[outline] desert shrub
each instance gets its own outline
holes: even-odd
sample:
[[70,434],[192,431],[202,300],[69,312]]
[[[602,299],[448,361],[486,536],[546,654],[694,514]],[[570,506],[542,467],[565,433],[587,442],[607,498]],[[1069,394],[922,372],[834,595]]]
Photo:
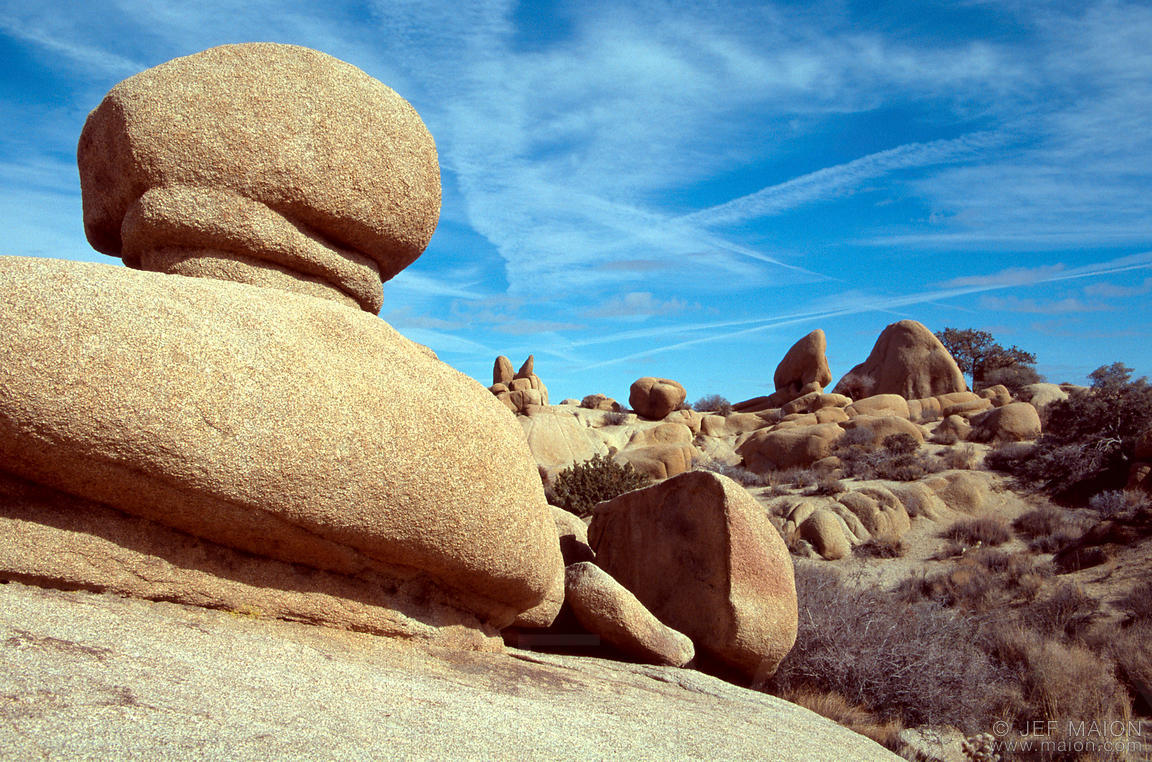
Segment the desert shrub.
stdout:
[[937,457],[941,465],[947,469],[953,469],[970,470],[976,467],[979,457],[976,448],[970,443],[966,443],[957,447],[952,447],[939,453]]
[[1045,491],[1066,501],[1079,503],[1104,490],[1121,488],[1125,482],[1137,438],[1152,425],[1152,386],[1143,378],[1131,380],[1132,370],[1120,362],[1093,370],[1091,388],[1073,390],[1067,399],[1054,402],[1045,408],[1045,432],[1029,454],[1013,451],[994,457],[989,465],[1011,473],[1027,486]]
[[887,436],[878,448],[874,443],[875,435],[869,427],[858,427],[847,432],[837,443],[833,453],[838,457],[845,475],[862,479],[886,479],[896,481],[914,481],[943,470],[943,465],[919,451],[920,443],[910,434],[900,433]]
[[1089,596],[1077,585],[1070,583],[1062,583],[1049,596],[1032,604],[1027,611],[1027,623],[1034,629],[1047,635],[1074,636],[1083,631],[1099,614],[1100,606],[1099,601]]
[[698,412],[714,412],[726,416],[730,414],[733,410],[732,404],[725,397],[715,394],[711,394],[700,398],[691,407]]
[[1117,603],[1120,607],[1131,614],[1136,621],[1145,620],[1152,624],[1152,579],[1138,585],[1126,596]]
[[811,490],[811,494],[829,496],[843,493],[847,491],[847,488],[840,479],[828,474],[819,475],[815,484]]
[[1045,378],[1036,371],[1034,367],[1026,365],[1014,365],[1016,366],[994,368],[985,372],[983,379],[983,388],[998,385],[1004,385],[1014,397],[1018,395],[1021,388],[1028,385],[1042,382]]
[[800,685],[780,696],[793,703],[815,712],[873,740],[890,749],[897,750],[900,744],[899,734],[903,729],[903,724],[897,719],[883,719],[876,713],[861,705],[851,703],[838,693],[818,690]]
[[604,418],[604,423],[611,426],[616,425],[622,425],[628,422],[630,415],[629,413],[622,411],[611,411]]
[[550,502],[581,517],[590,515],[595,505],[630,491],[648,486],[651,480],[638,472],[629,464],[619,464],[610,458],[597,454],[590,459],[562,471],[556,477],[551,491]]
[[856,546],[853,551],[856,556],[867,558],[879,558],[884,559],[902,557],[905,551],[904,545],[899,539],[887,536],[873,537]]
[[1148,508],[1149,504],[1148,496],[1144,493],[1139,491],[1119,490],[1109,490],[1093,496],[1089,501],[1089,507],[1099,513],[1102,518],[1110,518],[1122,516],[1128,516]]
[[920,446],[920,442],[913,436],[905,432],[892,434],[885,437],[882,442],[882,446],[885,451],[892,454],[909,454],[917,451]]
[[732,479],[746,487],[757,487],[768,486],[770,482],[769,478],[761,475],[741,466],[727,464],[721,461],[707,459],[693,462],[693,467],[697,470],[702,470],[720,474]]
[[1049,506],[1043,506],[1023,514],[1013,521],[1012,525],[1014,530],[1029,540],[1029,546],[1034,552],[1051,553],[1059,551],[1082,536],[1087,526],[1083,521],[1070,515],[1068,511]]
[[[1019,687],[1020,699],[1017,716],[1024,720],[1055,720],[1052,734],[1044,739],[1059,744],[1069,732],[1069,721],[1090,723],[1094,721],[1104,728],[1115,722],[1125,723],[1130,716],[1131,704],[1127,691],[1117,678],[1115,665],[1107,656],[1095,653],[1079,644],[1063,642],[1011,621],[1004,620],[987,629],[989,653],[995,662],[1008,673]],[[1049,759],[1070,758],[1052,755]]]
[[854,400],[863,399],[871,395],[876,383],[875,379],[872,375],[849,372],[839,381],[835,388],[836,393],[843,394]]
[[1005,688],[988,656],[979,648],[979,620],[966,614],[950,611],[928,602],[904,603],[879,590],[852,588],[844,585],[836,571],[823,565],[799,565],[795,571],[800,614],[797,642],[766,687],[784,697],[805,690],[838,694],[851,705],[861,707],[883,719],[901,719],[905,725],[952,724],[971,734],[988,727],[998,708],[997,697]]
[[1144,713],[1152,712],[1152,694],[1148,691],[1152,683],[1152,620],[1146,619],[1137,620],[1134,624],[1118,629],[1109,641],[1107,650],[1117,664],[1117,676],[1142,705]]
[[1003,519],[987,517],[983,518],[961,520],[951,525],[942,532],[941,536],[969,546],[979,544],[995,546],[1009,541],[1012,537],[1011,529]]

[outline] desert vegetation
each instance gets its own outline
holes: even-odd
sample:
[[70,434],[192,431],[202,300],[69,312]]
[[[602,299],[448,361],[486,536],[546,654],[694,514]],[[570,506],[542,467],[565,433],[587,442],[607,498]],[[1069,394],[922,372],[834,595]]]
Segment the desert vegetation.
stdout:
[[590,515],[596,504],[616,497],[624,493],[650,485],[650,480],[638,472],[629,464],[619,464],[609,457],[597,454],[588,460],[561,471],[557,476],[550,490],[549,499],[551,503],[582,517]]

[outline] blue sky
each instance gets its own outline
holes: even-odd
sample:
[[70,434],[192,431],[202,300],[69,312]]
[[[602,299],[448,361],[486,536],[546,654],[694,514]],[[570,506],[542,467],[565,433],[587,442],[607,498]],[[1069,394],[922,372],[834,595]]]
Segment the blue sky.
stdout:
[[679,379],[692,399],[715,392],[736,400],[771,392],[774,368],[790,345],[815,327],[825,329],[834,376],[863,360],[884,325],[908,317],[932,327],[978,327],[1036,354],[1048,380],[1081,382],[1097,366],[1119,360],[1152,375],[1152,44],[1152,7],[1146,2],[895,2],[733,3],[711,2],[316,2],[0,1],[0,213],[7,229],[0,253],[116,263],[90,249],[83,236],[75,147],[85,116],[116,82],[142,69],[219,44],[263,40],[307,45],[353,63],[397,90],[417,108],[437,141],[445,186],[440,225],[425,255],[385,287],[384,319],[486,385],[497,353],[519,364],[530,351],[554,401],[599,391],[626,400],[630,381],[647,374]]

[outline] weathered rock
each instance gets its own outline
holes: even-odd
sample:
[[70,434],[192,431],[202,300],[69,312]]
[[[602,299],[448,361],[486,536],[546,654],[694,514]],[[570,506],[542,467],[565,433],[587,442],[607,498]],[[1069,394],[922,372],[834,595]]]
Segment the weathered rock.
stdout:
[[791,560],[781,538],[767,520],[763,509],[741,486],[724,476],[695,470],[646,489],[627,493],[596,507],[588,535],[600,566],[628,589],[662,622],[688,635],[698,648],[757,681],[769,677],[795,642],[797,622],[796,596]]
[[237,281],[329,298],[376,314],[382,305],[382,285],[419,256],[436,228],[441,201],[436,145],[414,109],[394,91],[353,66],[314,50],[271,42],[221,46],[156,66],[117,84],[90,115],[81,135],[78,152],[86,234],[93,247],[140,269]]
[[851,545],[846,535],[843,520],[830,510],[818,509],[799,525],[798,533],[801,538],[811,543],[816,552],[826,560],[838,560],[851,554]]
[[931,397],[967,389],[964,378],[954,360],[937,338],[923,324],[910,320],[903,320],[886,327],[879,337],[869,357],[850,371],[837,385],[833,391],[858,399],[879,394],[897,394],[907,399]]
[[832,378],[826,357],[827,342],[824,332],[820,329],[816,329],[794,344],[788,351],[774,372],[774,383],[776,391],[772,397],[774,406],[781,406],[803,395],[822,392],[825,386],[831,382]]
[[[923,443],[924,435],[922,429],[904,418],[891,415],[878,416],[866,415],[859,415],[842,424],[846,431],[857,431],[855,442],[873,447],[880,447],[887,437],[898,434],[903,434],[911,437],[918,443]],[[865,431],[871,437],[869,442],[864,441]]]
[[99,590],[116,595],[199,606],[255,616],[291,620],[467,650],[498,650],[502,647],[495,628],[483,625],[475,616],[445,602],[444,596],[419,575],[406,579],[376,572],[370,562],[357,572],[338,573],[243,552],[95,502],[56,491],[0,472],[0,580],[14,579],[55,588]]
[[0,471],[101,503],[213,542],[280,561],[351,576],[425,577],[452,603],[499,627],[540,602],[563,572],[558,543],[538,475],[520,428],[487,390],[444,364],[373,316],[324,300],[236,283],[165,275],[87,263],[0,257],[0,390]]
[[1008,388],[1001,384],[999,384],[983,389],[979,392],[979,396],[989,400],[997,407],[1001,407],[1014,401],[1011,393]]
[[896,416],[906,419],[910,419],[909,402],[905,398],[895,394],[879,394],[853,402],[844,409],[849,417],[854,417],[862,415],[875,416]]
[[534,374],[534,356],[530,354],[514,377],[516,379],[530,379]]
[[5,695],[7,717],[0,725],[0,759],[96,759],[186,756],[215,759],[286,758],[492,759],[515,754],[523,758],[638,759],[674,755],[692,758],[754,759],[769,749],[780,762],[819,760],[834,748],[837,758],[863,761],[900,759],[874,742],[804,708],[763,692],[745,689],[692,670],[533,653],[427,652],[396,640],[213,611],[87,593],[43,590],[13,582],[0,588],[0,695]]
[[1030,403],[1039,410],[1054,402],[1068,399],[1069,393],[1058,384],[1042,383],[1025,385],[1018,392],[1020,399]]
[[595,560],[595,554],[588,543],[588,535],[587,526],[581,518],[570,512],[555,506],[550,506],[559,538],[560,548],[566,566],[575,563]]
[[989,500],[989,486],[987,480],[976,473],[965,471],[960,471],[926,479],[923,483],[934,491],[950,509],[969,514],[981,514]]
[[752,433],[737,449],[737,453],[742,457],[747,468],[757,473],[765,474],[775,470],[790,468],[796,466],[807,466],[830,455],[835,444],[844,434],[844,429],[833,423],[791,429],[759,430]]
[[581,407],[589,409],[616,412],[623,410],[622,406],[615,400],[603,394],[597,393],[585,396],[580,403]]
[[1041,423],[1037,409],[1028,402],[1014,402],[995,408],[973,418],[971,422],[973,427],[969,438],[974,441],[992,443],[1028,441],[1038,439],[1041,434]]
[[888,488],[904,507],[906,513],[910,518],[923,517],[935,521],[944,518],[948,509],[941,498],[929,487],[921,481],[893,484]]
[[494,363],[493,374],[493,385],[503,385],[507,391],[515,376],[511,362],[506,356],[501,355],[497,357]]
[[657,444],[648,446],[632,448],[621,451],[616,457],[617,462],[627,462],[638,472],[654,480],[666,479],[690,471],[695,452],[691,446],[686,444]]
[[939,399],[934,397],[926,398],[908,401],[909,415],[909,419],[915,423],[922,423],[938,421],[943,418],[943,408]]
[[946,417],[952,415],[960,415],[969,418],[993,407],[993,402],[972,392],[964,391],[940,395],[937,399],[940,404],[941,416]]
[[678,408],[686,400],[686,389],[675,380],[646,377],[636,380],[630,387],[629,405],[641,417],[659,421]]
[[552,474],[586,460],[598,454],[608,455],[608,447],[595,433],[568,410],[552,408],[542,408],[533,411],[529,416],[517,416],[533,459],[539,467]]
[[781,411],[783,415],[798,413],[817,412],[821,410],[832,408],[845,408],[853,402],[849,397],[839,394],[812,392],[797,398],[782,406]]
[[626,654],[642,662],[680,667],[692,660],[695,650],[689,637],[663,624],[629,591],[595,564],[584,562],[569,565],[566,569],[566,601],[581,626]]
[[934,430],[931,438],[933,442],[944,444],[950,444],[968,439],[973,427],[966,419],[959,415],[954,414],[946,417]]

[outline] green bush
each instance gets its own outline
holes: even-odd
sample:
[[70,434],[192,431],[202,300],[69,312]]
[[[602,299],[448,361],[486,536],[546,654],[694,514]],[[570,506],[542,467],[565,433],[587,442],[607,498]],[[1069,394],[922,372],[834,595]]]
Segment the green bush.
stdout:
[[1131,380],[1132,370],[1120,362],[1098,368],[1091,375],[1092,388],[1074,390],[1067,399],[1051,403],[1045,410],[1045,433],[1033,448],[1008,447],[1002,452],[993,452],[985,462],[991,467],[1011,473],[1027,486],[1045,491],[1067,502],[1084,504],[1091,495],[1124,487],[1137,438],[1152,425],[1152,386],[1143,378]]
[[552,503],[581,517],[589,515],[598,503],[612,499],[624,493],[648,486],[651,480],[639,473],[629,464],[619,464],[608,457],[597,454],[590,459],[562,471],[557,475],[549,497]]
[[733,411],[733,407],[729,400],[722,396],[715,394],[711,394],[700,398],[692,406],[695,411],[703,413],[706,412],[714,412],[724,416],[728,415]]

